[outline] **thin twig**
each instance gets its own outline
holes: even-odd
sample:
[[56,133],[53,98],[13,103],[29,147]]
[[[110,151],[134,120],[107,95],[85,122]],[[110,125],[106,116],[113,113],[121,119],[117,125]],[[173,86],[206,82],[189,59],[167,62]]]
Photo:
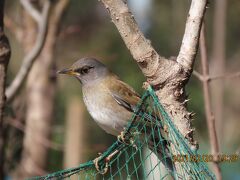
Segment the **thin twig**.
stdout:
[[20,1],[22,5],[25,9],[32,17],[36,22],[40,24],[42,20],[42,16],[40,12],[36,9],[30,1],[31,0],[20,0]]
[[228,74],[218,75],[212,76],[211,75],[210,80],[216,80],[224,78],[228,79],[235,78],[240,78],[240,72],[236,72],[234,73]]
[[[213,168],[215,174],[218,180],[220,180],[222,179],[221,172],[219,165],[217,161],[217,157],[219,153],[219,146],[218,142],[216,129],[215,122],[215,118],[212,112],[210,98],[210,92],[209,81],[204,80],[203,82],[202,80],[203,87],[204,101],[205,107],[205,111],[208,129],[209,136],[210,140],[211,152],[212,153],[214,157]],[[203,23],[201,31],[200,44],[201,61],[203,78],[204,79],[209,76],[208,61],[206,45],[205,36],[205,28]]]
[[49,0],[45,0],[44,3],[42,12],[41,16],[41,20],[38,19],[38,33],[35,44],[32,49],[33,50],[30,50],[28,54],[24,57],[22,65],[20,69],[15,78],[9,87],[7,88],[6,93],[7,101],[11,101],[15,95],[18,90],[19,90],[27,76],[34,62],[40,53],[44,45],[44,44],[46,37],[48,22],[48,18],[50,10],[50,6],[51,4]]
[[229,79],[236,78],[240,78],[240,72],[231,73],[227,74],[219,75],[212,76],[208,75],[209,76],[204,76],[200,73],[194,70],[193,73],[193,75],[197,77],[200,81],[209,81],[223,79]]
[[205,77],[200,73],[195,70],[193,71],[193,75],[199,79],[199,80],[203,82],[204,81],[208,81],[209,79],[209,77],[206,77],[205,75]]

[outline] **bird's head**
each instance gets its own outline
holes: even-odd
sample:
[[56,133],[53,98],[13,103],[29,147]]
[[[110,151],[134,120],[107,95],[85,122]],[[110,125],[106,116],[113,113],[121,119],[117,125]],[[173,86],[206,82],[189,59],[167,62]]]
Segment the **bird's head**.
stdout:
[[108,68],[103,64],[99,61],[93,58],[82,58],[77,61],[69,68],[68,68],[58,71],[59,74],[65,74],[73,76],[77,78],[83,85],[86,84],[92,83],[96,81],[105,77],[109,72]]

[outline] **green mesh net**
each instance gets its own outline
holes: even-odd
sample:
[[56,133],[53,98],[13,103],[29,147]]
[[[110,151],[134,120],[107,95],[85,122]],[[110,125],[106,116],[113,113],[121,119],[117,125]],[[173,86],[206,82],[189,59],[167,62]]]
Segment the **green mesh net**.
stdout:
[[168,179],[216,179],[214,175],[209,170],[205,163],[200,159],[196,151],[192,150],[189,146],[187,140],[179,132],[172,122],[170,118],[159,101],[151,87],[149,87],[142,97],[142,98],[137,107],[130,122],[122,134],[122,136],[116,142],[98,157],[95,159],[79,165],[78,167],[63,170],[44,176],[35,177],[31,179],[103,179],[147,179],[151,180]]

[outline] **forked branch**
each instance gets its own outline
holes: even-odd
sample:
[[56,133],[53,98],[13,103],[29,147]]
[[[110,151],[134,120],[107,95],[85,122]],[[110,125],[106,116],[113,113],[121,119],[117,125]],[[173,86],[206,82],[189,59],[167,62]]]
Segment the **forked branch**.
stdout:
[[188,112],[186,107],[187,101],[185,94],[185,86],[192,72],[195,57],[197,52],[201,26],[207,2],[207,0],[192,0],[190,9],[185,29],[183,40],[177,60],[172,60],[164,58],[157,52],[155,50],[150,43],[150,41],[146,39],[142,33],[128,8],[127,4],[120,0],[101,0],[110,14],[112,20],[119,32],[123,40],[145,76],[149,84],[153,86],[158,97],[171,117],[174,123],[179,130],[188,141],[193,148],[197,148],[197,144],[194,140],[193,136],[194,128],[192,128],[191,123],[192,113]]
[[[158,69],[159,71],[159,66],[163,66],[166,65],[164,58],[160,56],[151,45],[149,41],[144,37],[132,15],[128,8],[127,4],[120,0],[101,0],[110,14],[113,22],[116,26],[124,41],[134,58],[137,62],[145,76],[148,78],[154,75]],[[191,74],[194,62],[195,57],[197,52],[199,39],[200,35],[200,30],[203,18],[207,3],[207,0],[192,0],[192,1],[187,20],[183,39],[179,54],[176,61],[180,64],[189,75]]]
[[48,24],[48,18],[50,10],[50,4],[51,6],[50,0],[45,0],[43,5],[42,12],[40,13],[35,9],[29,0],[21,0],[21,2],[23,6],[30,15],[37,21],[38,27],[38,32],[35,44],[32,49],[26,55],[23,59],[23,62],[19,71],[15,77],[15,78],[9,87],[7,88],[6,93],[7,101],[11,101],[24,82],[36,58],[37,58],[41,51],[43,47],[46,37],[47,28]]

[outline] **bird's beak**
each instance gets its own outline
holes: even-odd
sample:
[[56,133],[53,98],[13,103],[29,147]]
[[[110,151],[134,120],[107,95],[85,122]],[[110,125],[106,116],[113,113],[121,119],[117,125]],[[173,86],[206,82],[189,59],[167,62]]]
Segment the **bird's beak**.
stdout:
[[74,70],[70,68],[65,68],[67,69],[64,69],[56,72],[59,74],[65,74],[69,75],[74,76],[78,75],[78,73],[74,71]]

